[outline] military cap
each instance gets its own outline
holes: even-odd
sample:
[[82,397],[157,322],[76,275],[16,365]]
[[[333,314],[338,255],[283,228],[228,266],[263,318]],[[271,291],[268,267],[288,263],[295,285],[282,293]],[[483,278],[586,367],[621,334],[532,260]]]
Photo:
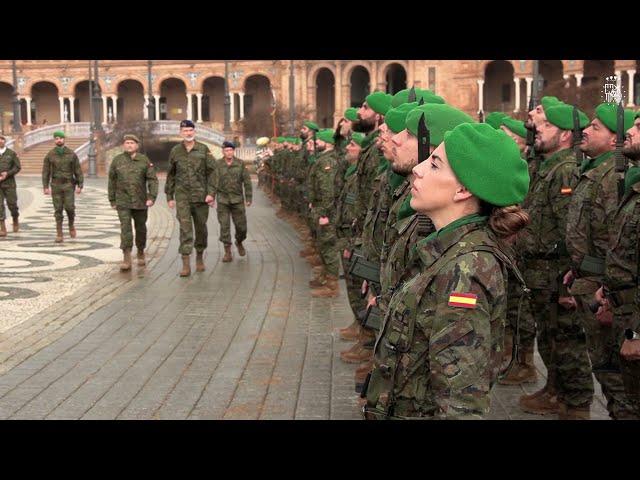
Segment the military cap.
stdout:
[[[416,97],[415,101],[419,103],[422,98],[423,103],[435,103],[444,104],[445,102],[443,98],[433,93],[432,91],[425,89],[416,88],[415,91]],[[395,108],[405,103],[409,102],[410,89],[405,89],[398,92],[392,97],[391,104],[392,107]]]
[[280,144],[285,142],[285,138],[280,136],[276,139],[277,143],[281,143]]
[[391,108],[391,100],[392,96],[383,92],[379,91],[375,91],[367,96],[365,100],[369,107],[377,113],[381,115],[385,115],[387,111]]
[[326,142],[326,143],[335,144],[335,140],[334,137],[335,131],[332,129],[323,129],[318,132],[315,139],[320,140]]
[[409,132],[417,137],[418,124],[423,112],[425,115],[425,122],[430,134],[430,144],[434,146],[438,145],[443,141],[445,132],[451,130],[458,125],[462,123],[475,123],[475,120],[467,114],[456,108],[446,104],[425,104],[410,111],[407,116],[406,121],[406,127]]
[[195,128],[195,124],[190,120],[186,119],[180,122],[180,128]]
[[344,118],[345,118],[350,121],[357,121],[358,119],[357,113],[357,109],[353,107],[349,107],[351,108],[346,109],[344,113]]
[[[573,117],[573,111],[574,107],[571,105],[563,103],[559,103],[552,106],[545,110],[545,114],[548,121],[562,130],[571,130],[574,128]],[[579,124],[580,128],[584,128],[589,124],[589,120],[585,113],[579,110],[578,109]]]
[[236,148],[234,143],[229,141],[224,141],[222,145],[222,148],[231,148],[235,149]]
[[490,204],[500,207],[518,204],[524,200],[529,188],[529,175],[526,161],[522,160],[518,146],[504,131],[498,130],[484,123],[462,123],[444,134],[444,147],[448,161],[457,178],[473,195]]
[[556,105],[563,104],[564,103],[557,98],[558,97],[552,96],[544,96],[543,98],[542,96],[540,103],[545,111],[549,108]]
[[527,130],[523,121],[520,121],[507,116],[501,120],[501,124],[507,128],[512,132],[520,137],[525,138],[527,137]]
[[53,137],[56,138],[56,137],[65,138],[65,133],[62,131],[56,131],[53,133]]
[[310,121],[305,121],[304,124],[306,126],[310,129],[316,131],[316,132],[320,130],[319,126],[314,122]]
[[411,103],[404,103],[397,107],[390,109],[385,116],[385,123],[388,127],[391,132],[396,133],[400,132],[406,128],[406,119],[409,112],[414,109],[419,105],[416,101]]
[[[608,103],[604,102],[597,106],[595,110],[595,117],[599,119],[611,132],[616,133],[617,129],[617,111],[618,105],[614,103]],[[633,125],[635,117],[635,112],[628,110],[624,110],[624,133]]]
[[361,147],[366,136],[362,133],[358,132],[353,132],[351,135],[351,141],[352,141],[358,145]]
[[502,119],[509,116],[508,115],[502,112],[490,112],[485,118],[485,123],[489,124],[491,126],[496,129],[499,129],[501,124]]
[[136,135],[132,134],[125,134],[123,137],[123,142],[129,140],[135,141],[138,144],[140,144],[140,140],[139,139]]

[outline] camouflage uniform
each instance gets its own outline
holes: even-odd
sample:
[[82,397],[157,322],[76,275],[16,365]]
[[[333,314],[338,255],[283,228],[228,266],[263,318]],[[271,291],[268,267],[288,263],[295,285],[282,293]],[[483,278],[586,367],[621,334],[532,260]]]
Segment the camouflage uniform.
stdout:
[[480,418],[489,411],[489,394],[499,372],[506,311],[507,266],[512,264],[490,230],[485,227],[486,217],[472,215],[459,220],[416,245],[417,274],[408,280],[394,293],[375,347],[374,368],[366,394],[369,418]]
[[[334,181],[336,158],[335,150],[322,152],[318,157],[310,174],[309,199],[312,206],[312,217],[317,236],[318,249],[327,274],[337,278],[339,274],[339,269],[335,218],[334,189]],[[319,217],[329,217],[329,225],[319,225]]]
[[242,161],[234,157],[231,164],[227,165],[226,160],[223,158],[216,161],[217,173],[217,211],[220,228],[220,241],[227,245],[231,244],[230,218],[233,220],[236,242],[241,243],[247,238],[247,224],[245,202],[252,202],[252,186],[249,172]]
[[593,383],[582,323],[575,310],[568,310],[558,304],[558,296],[569,296],[562,284],[562,277],[569,268],[569,256],[565,247],[566,220],[571,194],[578,181],[578,174],[575,155],[571,149],[564,149],[549,156],[538,168],[523,206],[530,216],[531,222],[518,237],[516,248],[523,256],[525,284],[532,290],[530,307],[536,321],[538,349],[548,371],[548,386],[558,393],[558,401],[571,407],[581,407],[591,402],[593,397]]
[[571,256],[572,270],[576,278],[570,289],[571,294],[577,301],[585,332],[594,374],[601,385],[603,393],[608,401],[607,408],[612,418],[627,418],[632,409],[624,393],[622,375],[616,372],[602,371],[601,367],[611,362],[612,357],[617,356],[617,342],[611,337],[612,333],[611,328],[601,325],[589,308],[589,303],[593,301],[594,294],[602,284],[604,271],[604,263],[609,244],[609,235],[608,224],[618,206],[617,180],[615,175],[613,152],[610,151],[590,161],[586,161],[581,170],[580,180],[574,191],[568,212],[566,241],[567,249]]
[[15,176],[21,169],[20,161],[18,156],[13,150],[6,148],[5,152],[0,155],[0,173],[7,172],[7,178],[0,182],[0,221],[6,220],[5,205],[5,199],[8,208],[13,218],[14,222],[18,221],[19,213],[17,198],[17,189]]
[[[612,307],[614,317],[612,329],[612,338],[615,343],[615,351],[619,352],[623,342],[623,336],[625,329],[629,328],[636,332],[640,332],[640,314],[638,265],[640,261],[640,255],[638,249],[640,245],[640,183],[635,183],[623,197],[610,224],[610,239],[609,248],[606,255],[604,281],[605,291]],[[635,418],[640,419],[640,361],[628,361],[619,355],[612,355],[613,364],[618,364],[621,370],[627,399],[635,409]]]
[[147,156],[137,152],[133,158],[129,153],[124,152],[114,157],[109,170],[108,181],[108,197],[110,204],[116,206],[121,226],[121,249],[131,249],[133,245],[132,219],[135,225],[135,234],[136,246],[139,252],[145,250],[147,233],[146,225],[148,210],[146,203],[147,199],[155,202],[158,194],[158,181],[155,169]]
[[165,193],[169,202],[175,198],[177,215],[180,226],[180,242],[179,253],[183,255],[190,255],[194,246],[194,238],[193,231],[195,225],[195,247],[197,252],[203,252],[207,247],[208,232],[206,225],[209,213],[209,207],[205,201],[207,195],[215,196],[216,174],[215,160],[207,146],[202,143],[196,141],[191,151],[187,152],[182,142],[172,148],[169,157],[169,164],[165,188]]
[[378,169],[383,158],[381,153],[374,143],[379,133],[379,129],[367,135],[362,144],[362,149],[359,155],[357,163],[357,179],[356,218],[355,232],[359,237],[363,230],[363,222],[367,214],[370,200],[373,190],[374,181],[378,174]]
[[54,216],[57,223],[62,223],[63,219],[63,209],[66,211],[70,227],[74,224],[75,214],[75,194],[74,189],[76,185],[79,189],[83,187],[83,175],[78,157],[75,152],[66,146],[54,148],[48,152],[44,159],[43,164],[42,178],[43,188],[47,189],[51,185],[51,193],[54,209]]

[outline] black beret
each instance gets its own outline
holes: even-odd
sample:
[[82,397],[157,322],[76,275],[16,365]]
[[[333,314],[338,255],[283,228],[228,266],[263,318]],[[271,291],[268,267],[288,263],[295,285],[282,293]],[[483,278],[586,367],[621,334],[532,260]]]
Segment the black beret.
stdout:
[[190,120],[182,120],[180,123],[180,128],[195,128],[195,127],[194,123]]
[[236,148],[234,143],[229,141],[224,141],[222,145],[222,148],[231,148],[235,149]]

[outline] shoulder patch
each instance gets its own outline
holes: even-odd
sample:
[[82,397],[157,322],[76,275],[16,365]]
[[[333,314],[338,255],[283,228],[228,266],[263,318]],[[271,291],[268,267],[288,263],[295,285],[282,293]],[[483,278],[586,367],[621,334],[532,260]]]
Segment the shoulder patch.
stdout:
[[567,187],[563,186],[561,189],[560,193],[563,195],[571,195],[572,193],[572,189],[571,187]]
[[477,295],[470,293],[466,293],[452,292],[449,297],[448,302],[448,306],[455,307],[474,309],[476,308],[477,300]]

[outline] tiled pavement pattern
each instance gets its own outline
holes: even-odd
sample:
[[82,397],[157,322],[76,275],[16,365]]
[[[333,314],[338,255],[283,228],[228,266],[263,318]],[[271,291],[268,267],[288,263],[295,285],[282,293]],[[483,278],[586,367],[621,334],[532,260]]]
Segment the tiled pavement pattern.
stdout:
[[[209,218],[209,247],[205,260],[208,270],[185,279],[178,278],[177,227],[174,223],[166,254],[151,264],[141,276],[135,267],[130,281],[104,294],[104,288],[122,275],[115,272],[103,283],[87,286],[78,302],[55,305],[47,315],[41,315],[0,337],[0,418],[65,419],[359,419],[353,387],[353,366],[339,360],[339,353],[351,345],[339,339],[335,330],[350,323],[345,291],[339,299],[313,299],[309,294],[310,267],[297,253],[301,246],[294,231],[274,214],[274,209],[259,190],[249,211],[249,237],[245,244],[248,254],[242,259],[234,250],[234,262],[221,264],[221,245],[217,240],[217,222],[214,209]],[[545,418],[519,413],[516,400],[523,390],[517,387],[497,387],[490,418]],[[600,395],[593,408],[593,418],[606,418]],[[162,193],[156,208],[167,208]]]

